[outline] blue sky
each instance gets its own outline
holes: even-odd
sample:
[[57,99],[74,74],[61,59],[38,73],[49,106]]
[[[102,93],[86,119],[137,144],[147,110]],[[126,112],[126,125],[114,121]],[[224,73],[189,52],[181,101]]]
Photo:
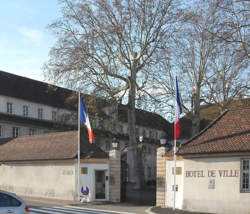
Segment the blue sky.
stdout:
[[44,80],[42,69],[43,64],[48,60],[48,54],[51,47],[52,47],[56,40],[52,33],[47,29],[47,25],[60,16],[60,6],[56,0],[0,0],[0,24],[1,28],[0,35],[0,70],[39,80]]

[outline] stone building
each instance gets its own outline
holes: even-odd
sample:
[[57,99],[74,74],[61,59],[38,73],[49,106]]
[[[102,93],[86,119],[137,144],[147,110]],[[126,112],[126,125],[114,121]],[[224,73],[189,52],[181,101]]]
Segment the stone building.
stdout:
[[181,145],[177,152],[176,171],[176,186],[174,189],[174,171],[173,151],[167,151],[165,147],[158,148],[157,161],[157,205],[165,207],[174,207],[174,190],[175,188],[175,207],[178,209],[201,212],[230,214],[237,213],[248,214],[250,209],[250,138],[250,107],[239,109],[226,111],[211,123],[197,135],[192,138]]
[[[0,138],[14,138],[22,136],[29,136],[60,131],[77,130],[77,108],[78,100],[77,92],[20,76],[11,74],[0,70]],[[105,100],[84,94],[82,94],[86,106],[90,116],[91,125],[94,131],[95,138],[94,142],[106,152],[110,150],[112,141],[115,139],[119,141],[119,147],[128,163],[128,167],[127,180],[133,182],[133,162],[129,154],[125,156],[128,143],[128,133],[127,108],[125,105],[114,103],[111,104]],[[168,132],[169,123],[161,116],[153,113],[137,109],[136,112],[136,132],[139,140],[139,136],[143,136],[143,162],[144,178],[145,182],[155,180],[156,172],[156,149],[159,143],[159,139],[164,136],[168,136]]]
[[[7,140],[2,138],[0,141],[0,188],[9,191],[25,196],[53,198],[68,200],[78,200],[78,163],[77,159],[78,149],[78,131],[68,131],[66,132],[58,132],[54,133],[30,136],[25,136]],[[109,200],[115,202],[120,201],[120,159],[119,152],[115,150],[110,151],[110,158],[107,153],[103,151],[95,144],[89,144],[84,135],[82,133],[80,147],[80,187],[88,189],[86,196],[87,201]],[[82,193],[81,197],[85,197]]]

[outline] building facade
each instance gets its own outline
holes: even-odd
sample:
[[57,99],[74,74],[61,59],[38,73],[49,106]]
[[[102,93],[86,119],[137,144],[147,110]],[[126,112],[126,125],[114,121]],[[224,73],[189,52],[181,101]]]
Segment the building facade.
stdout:
[[[80,150],[80,169],[78,175],[78,163],[77,159],[78,147],[78,131],[69,131],[67,132],[60,132],[41,135],[27,136],[11,139],[5,142],[1,141],[0,158],[0,188],[9,191],[14,192],[21,195],[35,197],[52,198],[68,200],[79,200],[79,192],[81,197],[87,201],[110,200],[115,202],[120,200],[119,189],[120,191],[120,180],[119,165],[120,159],[118,151],[112,150],[110,157],[95,144],[90,144],[84,140],[86,136],[81,135]],[[78,176],[79,175],[80,186],[78,189]],[[83,193],[83,189],[88,191]]]
[[181,145],[178,150],[177,154],[176,169],[176,185],[174,189],[174,170],[173,151],[166,151],[165,147],[159,148],[157,158],[157,205],[167,207],[174,207],[178,209],[201,212],[231,214],[236,213],[245,214],[249,213],[250,207],[249,203],[250,197],[250,107],[241,109],[226,111],[215,120],[206,128],[197,135]]
[[[30,136],[40,134],[77,129],[77,102],[78,97],[77,92],[55,86],[42,82],[0,71],[0,138],[14,138],[22,136]],[[114,138],[119,141],[120,146],[120,150],[126,153],[126,148],[128,144],[128,133],[127,110],[126,106],[114,103],[110,104],[103,100],[86,95],[82,95],[90,116],[91,125],[94,130],[95,136],[94,143],[98,144],[105,152],[111,150],[111,144]],[[154,180],[156,175],[156,150],[160,138],[167,135],[166,133],[169,123],[159,115],[136,109],[136,122],[137,120],[136,131],[139,143],[139,135],[144,137],[144,144],[143,157],[145,181]],[[133,181],[133,161],[128,153],[126,157],[128,164],[128,180]]]

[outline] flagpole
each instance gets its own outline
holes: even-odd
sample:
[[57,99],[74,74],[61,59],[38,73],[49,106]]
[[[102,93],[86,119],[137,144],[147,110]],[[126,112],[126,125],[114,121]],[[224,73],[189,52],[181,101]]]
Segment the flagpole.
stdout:
[[[174,199],[173,210],[175,210],[175,204],[176,200],[175,202],[176,196],[176,136],[175,138],[176,134],[175,131],[176,133],[175,126],[175,121],[174,123]],[[175,105],[175,109],[177,108],[177,104],[176,100],[174,100],[175,102],[174,101]]]
[[78,93],[78,158],[77,173],[77,197],[79,201],[80,199],[80,90]]
[[173,210],[175,210],[175,209],[176,205],[175,207],[176,199],[175,201],[176,197],[176,139],[174,139],[174,203]]

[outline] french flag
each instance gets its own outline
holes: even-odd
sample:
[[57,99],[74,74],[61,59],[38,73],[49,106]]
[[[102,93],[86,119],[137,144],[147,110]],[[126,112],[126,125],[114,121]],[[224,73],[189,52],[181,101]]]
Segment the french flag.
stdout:
[[80,98],[80,122],[83,122],[85,125],[88,131],[89,138],[89,142],[92,144],[94,136],[93,132],[91,128],[88,115],[87,111],[83,102],[83,100],[84,99]]
[[175,122],[174,126],[175,130],[175,139],[179,138],[180,134],[180,115],[182,112],[182,110],[180,100],[178,86],[177,76],[176,75],[175,91],[175,107],[176,105],[175,114]]

